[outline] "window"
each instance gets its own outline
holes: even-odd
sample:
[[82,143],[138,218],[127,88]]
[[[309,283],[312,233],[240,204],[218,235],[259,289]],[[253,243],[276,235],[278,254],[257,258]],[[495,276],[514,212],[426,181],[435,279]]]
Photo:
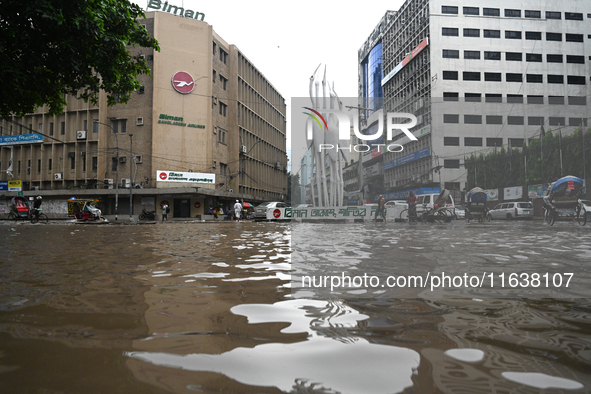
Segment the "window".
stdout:
[[540,19],[541,17],[541,11],[529,10],[525,10],[524,13],[525,18],[533,18]]
[[82,160],[83,166],[82,171],[85,172],[86,172],[86,158],[85,153],[87,152],[81,152],[84,153]]
[[561,12],[546,11],[545,16],[546,14],[546,19],[561,19]]
[[483,16],[500,16],[500,9],[496,8],[483,8]]
[[213,55],[217,54],[216,53],[217,44],[214,42],[213,45]]
[[145,89],[144,85],[140,85],[139,89],[138,90],[138,94],[143,94],[145,93]]
[[212,77],[212,82],[215,83],[216,81],[217,74],[216,70],[213,70]]
[[463,31],[463,36],[466,37],[480,37],[480,30],[478,29],[472,29],[464,28]]
[[564,82],[564,76],[562,75],[554,75],[550,74],[548,75],[547,76],[547,80],[549,84],[563,84]]
[[[523,95],[517,94],[508,94],[507,97],[507,103],[523,103]],[[520,73],[519,75],[521,75]]]
[[503,117],[498,115],[487,115],[486,118],[486,124],[502,125]]
[[569,126],[574,127],[578,127],[583,125],[584,123],[584,119],[582,118],[569,118]]
[[487,60],[496,60],[500,61],[501,59],[501,52],[491,52],[485,51],[484,54],[484,59]]
[[582,21],[583,19],[583,14],[581,13],[577,13],[565,12],[565,20],[575,20]]
[[458,7],[456,6],[442,6],[442,11],[440,11],[444,14],[458,14]]
[[61,135],[65,135],[65,122],[61,122],[60,127],[60,133]]
[[223,90],[227,90],[227,85],[228,79],[224,77],[221,74],[219,77],[220,81],[222,84],[222,88]]
[[494,81],[498,82],[502,81],[501,73],[489,73],[485,72],[485,81]]
[[522,74],[512,73],[507,73],[506,76],[506,82],[521,82],[523,81]]
[[41,173],[41,159],[38,159],[37,164],[37,173]]
[[549,120],[549,125],[552,126],[564,126],[566,125],[565,118],[563,117],[550,117]]
[[501,138],[486,138],[486,141],[487,147],[501,147],[503,143],[503,139]]
[[542,83],[542,74],[527,74],[526,77],[526,81],[529,83]]
[[442,36],[459,36],[459,29],[457,28],[449,28],[443,27],[442,30]]
[[529,116],[528,119],[528,125],[539,126],[543,125],[544,123],[544,117],[533,116]]
[[549,41],[562,41],[562,33],[555,33],[547,32],[546,35],[546,40]]
[[562,63],[563,61],[563,55],[561,54],[548,54],[547,57],[547,62],[550,63]]
[[465,102],[481,102],[481,94],[479,93],[465,93]]
[[112,123],[112,128],[114,133],[126,133],[126,128],[127,120],[125,119],[119,119],[117,120],[113,120]]
[[583,34],[572,34],[566,33],[565,36],[565,40],[568,42],[584,42],[584,38]]
[[444,123],[459,123],[459,115],[455,114],[444,114]]
[[482,146],[482,138],[480,137],[465,137],[464,140],[464,146],[474,146],[479,147],[477,146]]
[[88,131],[87,122],[87,120],[83,120],[83,129],[84,131]]
[[472,72],[464,71],[463,74],[463,80],[466,81],[480,81],[481,79],[481,73],[479,72]]
[[459,146],[459,137],[444,137],[444,146]]
[[463,14],[466,15],[479,15],[479,8],[477,7],[463,7]]
[[458,80],[458,71],[443,71],[443,79],[446,80]]
[[76,165],[76,160],[74,159],[76,159],[75,155],[74,155],[70,157],[70,161],[71,169],[74,170],[76,168],[75,163]]
[[480,115],[464,115],[464,123],[467,124],[482,124],[482,116]]
[[483,37],[486,38],[500,38],[500,30],[485,30],[487,29],[483,30]]
[[521,10],[511,9],[505,9],[505,17],[521,17]]
[[585,85],[585,77],[583,76],[574,76],[571,75],[567,76],[567,83],[573,85]]
[[526,56],[526,61],[529,62],[542,62],[542,54],[527,53]]
[[226,131],[221,129],[219,129],[218,134],[218,142],[225,144]]
[[49,124],[49,135],[52,136],[54,135],[54,124],[55,123],[51,122]]
[[527,98],[527,103],[530,104],[544,104],[543,96],[537,95],[528,95]]
[[586,105],[586,96],[568,96],[568,104],[571,105]]
[[506,60],[509,61],[522,61],[522,53],[518,52],[507,52],[506,55]]
[[112,157],[112,166],[111,171],[116,172],[118,168],[118,158],[116,157]]
[[524,138],[509,138],[508,141],[509,145],[511,148],[516,147],[523,147]]
[[443,58],[459,58],[459,50],[448,50],[444,49],[443,52]]
[[480,51],[464,51],[464,59],[480,59]]
[[444,185],[445,189],[450,190],[460,190],[460,182],[445,182]]
[[542,40],[542,33],[540,32],[527,32],[526,30],[525,35],[525,39],[528,40]]
[[567,63],[585,64],[584,56],[572,55],[567,55]]
[[522,32],[520,31],[514,31],[506,30],[505,33],[505,38],[508,39],[521,39],[522,37]]
[[98,169],[98,157],[94,156],[96,157],[92,157],[92,171],[96,172]]
[[548,99],[549,104],[552,105],[564,105],[565,102],[564,97],[565,96],[549,96]]
[[51,171],[52,169],[52,159],[48,159],[48,171]]
[[227,64],[227,58],[228,54],[223,50],[220,48],[219,52],[220,54],[220,61],[225,64]]
[[43,123],[39,123],[38,126],[39,126],[38,128],[39,132],[43,132]]
[[225,103],[219,102],[219,114],[225,117],[226,117],[227,109],[227,105]]
[[511,125],[524,125],[524,117],[522,116],[508,116],[507,121],[508,124]]
[[443,100],[446,101],[458,101],[459,94],[456,92],[444,92],[443,95]]
[[444,162],[444,168],[460,168],[460,160],[458,159],[445,159]]
[[500,103],[502,102],[502,95],[500,94],[492,94],[488,93],[486,94],[485,95],[485,102],[489,102]]

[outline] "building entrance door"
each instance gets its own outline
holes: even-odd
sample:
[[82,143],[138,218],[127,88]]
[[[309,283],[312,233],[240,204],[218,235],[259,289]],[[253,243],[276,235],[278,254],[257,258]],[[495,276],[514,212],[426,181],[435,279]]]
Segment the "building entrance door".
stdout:
[[186,218],[190,217],[190,199],[188,198],[186,199],[175,199],[174,202],[174,213],[173,217],[178,218]]

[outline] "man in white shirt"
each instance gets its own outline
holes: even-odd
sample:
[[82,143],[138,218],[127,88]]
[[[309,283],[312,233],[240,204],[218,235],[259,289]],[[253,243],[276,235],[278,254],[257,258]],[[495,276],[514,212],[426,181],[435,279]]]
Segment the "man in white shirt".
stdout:
[[235,202],[234,207],[235,215],[237,220],[240,221],[242,216],[242,208],[243,210],[242,204],[238,201],[240,200],[236,200],[236,204]]

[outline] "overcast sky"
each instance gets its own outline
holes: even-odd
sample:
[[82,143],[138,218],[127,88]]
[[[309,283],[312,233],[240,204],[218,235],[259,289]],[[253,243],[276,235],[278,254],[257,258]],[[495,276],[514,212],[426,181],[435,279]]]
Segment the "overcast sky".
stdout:
[[[205,19],[224,40],[237,46],[246,56],[267,78],[286,100],[288,117],[288,149],[290,145],[290,97],[308,97],[309,78],[320,63],[327,65],[327,78],[335,83],[335,89],[340,97],[356,97],[358,68],[357,52],[387,10],[398,10],[403,0],[370,0],[362,2],[303,0],[296,2],[268,1],[226,1],[168,0],[170,4],[205,13]],[[133,1],[146,9],[149,0]]]

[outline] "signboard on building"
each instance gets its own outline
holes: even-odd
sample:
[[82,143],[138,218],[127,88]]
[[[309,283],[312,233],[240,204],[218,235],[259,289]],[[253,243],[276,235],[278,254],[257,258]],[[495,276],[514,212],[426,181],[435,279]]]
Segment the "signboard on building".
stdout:
[[382,163],[376,163],[376,164],[366,167],[364,167],[365,175],[369,177],[380,175],[383,173],[382,167],[383,169]]
[[430,147],[428,147],[415,152],[411,154],[395,159],[384,164],[384,170],[386,170],[412,162],[431,155]]
[[516,186],[518,187],[508,187],[504,188],[504,200],[514,200],[521,199],[522,197],[522,189],[524,189],[520,186]]
[[10,180],[12,181],[7,181],[8,185],[8,191],[22,191],[22,181],[20,180]]
[[[431,127],[432,126],[428,125],[416,131],[412,132],[413,135],[418,139],[431,133]],[[409,137],[405,135],[404,136],[394,141],[392,141],[391,145],[403,145],[411,141]]]
[[428,46],[428,38],[424,38],[418,46],[413,49],[410,54],[409,54],[392,70],[382,79],[381,85],[383,86],[392,78],[417,55],[424,49]]
[[200,183],[211,184],[215,184],[215,174],[203,173],[186,172],[166,171],[157,171],[157,181],[160,182]]
[[43,134],[23,134],[21,135],[14,135],[0,136],[0,146],[15,145],[22,144],[43,143]]
[[149,0],[148,3],[147,8],[155,10],[159,10],[184,17],[203,21],[205,14],[200,12],[187,9],[185,11],[185,8],[173,5],[168,3],[168,1],[154,0]]

